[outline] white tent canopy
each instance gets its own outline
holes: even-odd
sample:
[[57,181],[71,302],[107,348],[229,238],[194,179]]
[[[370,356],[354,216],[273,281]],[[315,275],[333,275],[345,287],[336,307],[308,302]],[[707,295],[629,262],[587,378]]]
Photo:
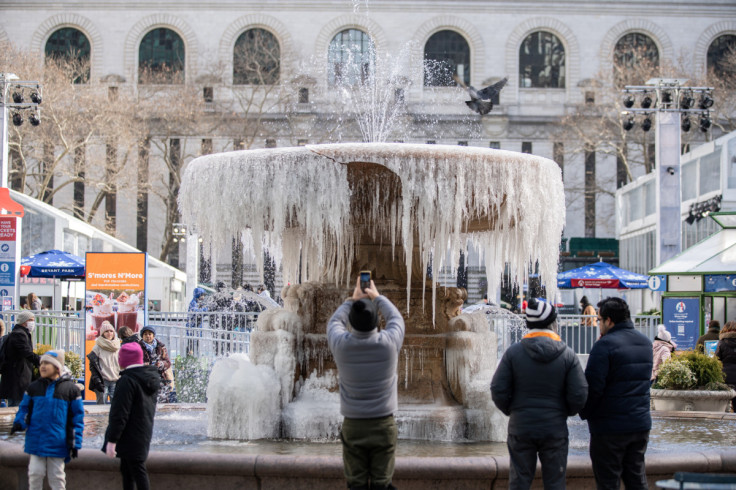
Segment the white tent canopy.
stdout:
[[722,227],[721,231],[707,238],[674,257],[651,270],[649,275],[678,274],[722,274],[736,272],[736,213],[716,213],[710,216]]

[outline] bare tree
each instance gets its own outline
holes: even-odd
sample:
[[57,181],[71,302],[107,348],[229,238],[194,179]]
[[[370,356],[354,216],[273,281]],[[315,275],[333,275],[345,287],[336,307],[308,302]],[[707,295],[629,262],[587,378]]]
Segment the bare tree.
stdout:
[[192,141],[212,135],[212,128],[208,127],[205,120],[205,104],[198,88],[191,84],[179,84],[170,82],[180,80],[174,72],[175,68],[163,66],[154,70],[149,69],[142,72],[137,90],[137,98],[135,107],[142,133],[151,145],[150,157],[156,161],[160,161],[163,165],[150,167],[160,169],[151,173],[147,182],[141,182],[139,192],[151,193],[161,199],[165,210],[165,219],[161,250],[158,257],[162,260],[172,262],[172,256],[178,249],[173,234],[173,224],[179,221],[177,198],[181,182],[181,171],[188,162],[200,154],[193,149]]
[[[21,79],[40,80],[43,90],[43,102],[41,106],[41,123],[37,128],[27,124],[10,127],[9,146],[12,165],[9,172],[9,179],[13,187],[47,203],[52,203],[56,195],[70,186],[82,184],[95,193],[92,205],[88,207],[71,204],[62,206],[88,222],[93,220],[100,206],[113,189],[110,184],[123,189],[135,182],[128,163],[134,146],[136,127],[130,101],[123,98],[109,100],[104,86],[88,84],[89,62],[72,54],[59,58],[47,58],[43,64],[33,55],[8,45],[1,50],[0,71],[14,71]],[[109,153],[95,148],[110,146],[109,135],[115,135],[114,143],[115,163],[111,162]],[[105,172],[94,172],[101,167]]]

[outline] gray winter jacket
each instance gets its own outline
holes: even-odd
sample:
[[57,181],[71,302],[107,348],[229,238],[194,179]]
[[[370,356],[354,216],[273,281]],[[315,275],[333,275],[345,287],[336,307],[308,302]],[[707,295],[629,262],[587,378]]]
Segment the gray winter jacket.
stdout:
[[494,375],[491,386],[492,398],[497,407],[509,417],[508,434],[520,437],[551,438],[559,438],[568,436],[567,417],[577,414],[585,404],[588,388],[584,373],[576,354],[553,332],[546,329],[534,329],[519,342],[511,346],[505,353]]
[[397,369],[399,352],[403,343],[405,328],[404,320],[396,307],[385,296],[379,296],[375,300],[379,311],[386,321],[386,328],[379,332],[376,328],[368,332],[348,331],[348,316],[353,300],[348,300],[339,307],[330,319],[327,326],[327,335],[329,347],[335,359],[338,369],[342,416],[350,418],[362,419],[383,417],[394,413],[398,408],[397,385]]

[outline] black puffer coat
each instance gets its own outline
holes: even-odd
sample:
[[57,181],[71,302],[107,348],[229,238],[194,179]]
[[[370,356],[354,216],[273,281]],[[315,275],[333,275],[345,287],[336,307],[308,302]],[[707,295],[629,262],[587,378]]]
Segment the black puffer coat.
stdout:
[[650,396],[650,381],[653,364],[653,343],[644,335],[636,330],[629,319],[615,325],[592,346],[585,372],[588,383],[588,399],[580,414],[581,418],[588,419],[590,433],[616,433],[639,432],[651,430]]
[[567,417],[577,414],[585,403],[587,394],[587,384],[579,360],[572,350],[552,332],[534,330],[518,343],[510,347],[505,353],[494,375],[491,386],[492,398],[497,407],[509,417],[508,434],[523,437],[527,436],[559,438],[568,436]]
[[33,366],[39,366],[40,356],[33,352],[33,344],[31,334],[25,326],[16,325],[5,341],[6,357],[2,370],[2,378],[0,382],[0,398],[7,398],[20,401],[32,380]]
[[720,334],[720,339],[716,349],[715,355],[723,364],[723,371],[725,375],[727,384],[736,386],[736,332],[725,332]]
[[157,396],[161,380],[159,373],[155,366],[141,366],[123,370],[117,383],[109,414],[109,421],[102,452],[106,451],[107,441],[116,443],[116,452],[118,457],[138,461],[146,461],[148,454],[152,435]]

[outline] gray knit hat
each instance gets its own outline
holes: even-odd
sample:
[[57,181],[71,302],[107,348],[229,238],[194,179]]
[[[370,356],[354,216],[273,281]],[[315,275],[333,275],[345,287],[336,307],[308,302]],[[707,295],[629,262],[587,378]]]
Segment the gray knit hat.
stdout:
[[15,323],[18,325],[22,325],[26,323],[27,321],[35,318],[35,315],[29,310],[22,310],[21,312],[16,315],[16,318]]
[[65,354],[63,350],[51,350],[43,354],[40,359],[40,362],[47,362],[52,364],[58,369],[60,373],[63,371],[63,367],[65,363]]

